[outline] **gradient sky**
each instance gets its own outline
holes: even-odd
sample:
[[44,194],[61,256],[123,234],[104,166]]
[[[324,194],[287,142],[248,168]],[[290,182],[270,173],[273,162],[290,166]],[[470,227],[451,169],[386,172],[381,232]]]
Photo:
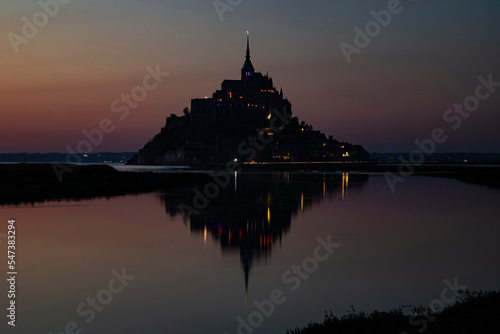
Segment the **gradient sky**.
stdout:
[[[23,17],[31,18],[41,9],[37,1],[19,0],[3,0],[0,15],[0,152],[64,152],[67,145],[75,148],[83,138],[82,130],[97,128],[102,118],[110,118],[116,127],[93,151],[137,151],[164,126],[166,117],[172,113],[182,114],[183,108],[190,106],[190,98],[209,96],[219,87],[223,79],[238,79],[245,54],[245,31],[250,30],[252,61],[257,71],[270,74],[292,104],[294,114],[314,127],[340,140],[364,145],[371,152],[411,151],[416,148],[413,140],[429,138],[432,130],[438,127],[446,128],[448,140],[436,148],[440,152],[459,151],[500,152],[500,87],[455,132],[443,120],[444,111],[474,93],[480,75],[493,75],[493,80],[500,81],[500,2],[495,0],[400,1],[403,9],[359,54],[353,55],[351,64],[347,63],[339,47],[340,42],[353,43],[355,25],[363,28],[372,18],[369,11],[386,9],[388,1],[292,0],[244,0],[220,20],[211,0],[106,0],[73,0],[59,8],[59,12],[26,44],[20,45],[17,55],[6,35],[11,32],[21,35]],[[111,110],[111,102],[142,82],[148,66],[157,66],[171,75],[122,121]]]

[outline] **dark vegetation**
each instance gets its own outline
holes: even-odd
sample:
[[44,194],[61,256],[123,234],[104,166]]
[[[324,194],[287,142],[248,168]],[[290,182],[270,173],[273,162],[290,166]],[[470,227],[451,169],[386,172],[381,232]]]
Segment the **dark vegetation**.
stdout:
[[154,191],[168,188],[187,187],[209,182],[209,175],[190,173],[170,173],[122,172],[106,165],[79,166],[75,165],[58,165],[72,169],[71,173],[64,173],[62,182],[60,182],[51,164],[0,164],[0,203],[9,204],[15,204],[37,202],[42,202],[46,200],[65,199],[83,199],[102,196],[111,196]]
[[500,333],[500,291],[492,291],[488,292],[465,292],[457,303],[444,309],[440,314],[433,313],[429,308],[415,307],[409,313],[400,308],[384,312],[375,311],[370,314],[354,311],[338,318],[331,313],[326,313],[322,324],[312,323],[301,329],[288,330],[286,334],[397,334],[401,333],[410,334],[416,333],[435,334],[461,333],[466,334],[478,333],[479,334]]

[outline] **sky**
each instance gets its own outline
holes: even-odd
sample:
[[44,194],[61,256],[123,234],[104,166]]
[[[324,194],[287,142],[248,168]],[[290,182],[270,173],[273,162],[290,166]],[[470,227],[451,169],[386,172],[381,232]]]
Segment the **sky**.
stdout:
[[[3,0],[0,15],[0,153],[19,152],[67,152],[86,140],[84,131],[95,134],[92,152],[137,151],[164,126],[166,117],[173,113],[180,115],[192,98],[211,96],[224,79],[239,79],[245,55],[246,31],[250,32],[252,62],[257,71],[269,74],[292,104],[292,112],[313,127],[339,140],[363,145],[369,152],[409,152],[419,148],[415,141],[431,141],[433,130],[441,128],[447,140],[434,141],[437,152],[500,152],[500,84],[481,88],[480,75],[487,81],[500,82],[500,0],[402,0],[380,1],[316,0],[312,1],[284,0],[221,0],[217,11],[212,0],[57,0]],[[149,89],[126,115],[114,112],[112,104],[124,94],[140,91],[145,76],[156,68],[162,73],[157,82],[147,81]],[[471,102],[471,112],[447,113],[448,109],[465,101]],[[357,35],[368,27],[368,43]],[[346,58],[344,45],[350,45],[351,54]],[[384,21],[378,24],[372,13],[381,13],[379,19]],[[104,121],[106,132],[97,133]],[[474,98],[478,89],[483,99]]]

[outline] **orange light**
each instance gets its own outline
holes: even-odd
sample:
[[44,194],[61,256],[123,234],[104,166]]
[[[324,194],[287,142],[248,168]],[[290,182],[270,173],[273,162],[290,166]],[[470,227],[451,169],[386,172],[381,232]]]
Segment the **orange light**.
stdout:
[[232,98],[232,92],[227,93],[229,94],[229,98]]

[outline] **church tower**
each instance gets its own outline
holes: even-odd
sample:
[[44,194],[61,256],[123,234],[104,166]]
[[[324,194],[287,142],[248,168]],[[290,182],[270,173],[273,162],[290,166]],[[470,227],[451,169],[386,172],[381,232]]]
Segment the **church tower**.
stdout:
[[241,80],[245,80],[245,78],[249,77],[253,77],[255,69],[254,68],[250,59],[250,55],[249,38],[249,33],[247,30],[247,42],[246,59],[242,68],[241,73]]

